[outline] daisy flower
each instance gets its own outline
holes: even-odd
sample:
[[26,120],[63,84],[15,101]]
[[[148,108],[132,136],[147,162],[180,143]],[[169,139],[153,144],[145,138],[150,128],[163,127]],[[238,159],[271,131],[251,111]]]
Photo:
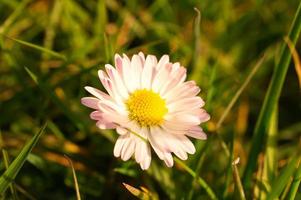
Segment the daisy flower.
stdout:
[[105,71],[99,70],[98,75],[101,82],[107,93],[101,91],[95,88],[87,86],[84,88],[95,97],[85,97],[81,99],[82,104],[95,110],[90,115],[91,119],[95,120],[97,126],[101,129],[115,129],[119,136],[115,144],[114,151],[114,157],[120,157],[125,161],[129,159],[133,156],[140,165],[143,170],[148,169],[151,162],[151,146],[161,160],[165,162],[168,167],[173,166],[172,153],[184,161],[188,158],[187,154],[195,154],[195,148],[193,144],[188,138],[189,137],[205,140],[207,136],[199,126],[203,122],[208,121],[210,117],[205,110],[200,107],[204,107],[204,102],[201,97],[197,96],[200,90],[194,81],[185,81],[186,77],[186,69],[177,62],[171,63],[168,55],[164,55],[157,61],[156,57],[152,55],[145,56],[141,51],[138,55],[133,55],[130,60],[126,55],[115,55],[115,67],[109,64],[105,64]]

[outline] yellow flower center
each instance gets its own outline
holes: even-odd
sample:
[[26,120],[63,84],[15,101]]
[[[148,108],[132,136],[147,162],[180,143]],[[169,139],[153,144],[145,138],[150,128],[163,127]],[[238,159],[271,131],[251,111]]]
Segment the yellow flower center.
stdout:
[[150,90],[144,89],[140,89],[131,94],[127,101],[125,103],[129,112],[129,117],[131,120],[135,120],[141,126],[152,126],[161,124],[163,122],[163,118],[167,111],[165,100],[164,100],[156,93]]

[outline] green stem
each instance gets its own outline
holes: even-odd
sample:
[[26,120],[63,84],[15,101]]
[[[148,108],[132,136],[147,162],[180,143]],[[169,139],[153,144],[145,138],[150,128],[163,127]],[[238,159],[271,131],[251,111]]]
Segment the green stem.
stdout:
[[201,177],[197,177],[196,173],[182,161],[176,157],[174,159],[177,164],[178,164],[187,172],[194,178],[197,178],[197,182],[201,185],[200,186],[204,188],[210,198],[210,199],[215,200],[217,200],[218,199],[214,192],[213,191],[210,187]]
[[[278,65],[276,66],[266,95],[260,113],[254,132],[251,149],[249,156],[244,174],[243,182],[247,190],[251,187],[251,181],[252,175],[255,170],[258,156],[263,147],[264,141],[269,125],[272,113],[274,109],[278,102],[279,98],[284,82],[290,61],[291,57],[290,51],[286,44],[283,44],[282,48],[281,55]],[[300,2],[293,22],[289,33],[289,37],[293,44],[295,45],[301,30],[301,2]]]

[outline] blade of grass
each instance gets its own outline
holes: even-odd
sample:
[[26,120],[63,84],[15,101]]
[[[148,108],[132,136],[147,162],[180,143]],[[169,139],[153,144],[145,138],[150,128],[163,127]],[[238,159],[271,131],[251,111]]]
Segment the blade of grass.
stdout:
[[14,11],[5,21],[1,26],[0,29],[0,34],[5,34],[7,31],[10,25],[17,19],[20,14],[22,14],[23,11],[26,6],[31,0],[23,0],[25,1],[21,1],[18,6]]
[[[259,117],[256,124],[252,141],[251,148],[246,167],[243,178],[244,188],[248,190],[251,186],[251,178],[257,164],[257,159],[260,152],[264,143],[264,140],[270,123],[271,117],[276,105],[277,105],[287,72],[290,61],[291,55],[287,46],[288,45],[283,45],[279,62],[276,66],[267,92],[264,101],[263,105],[261,109]],[[300,2],[293,22],[289,33],[289,37],[294,45],[295,44],[299,36],[301,29],[301,2]]]
[[273,200],[278,198],[283,191],[285,187],[288,183],[290,179],[296,168],[296,164],[299,162],[300,158],[294,157],[281,172],[279,176],[277,177],[275,181],[273,181],[271,188],[273,189],[268,193],[267,198],[267,200]]
[[[267,144],[265,152],[263,167],[263,173],[261,177],[261,182],[267,185],[266,186],[266,187],[271,188],[270,184],[274,178],[277,170],[277,166],[276,151],[277,140],[276,136],[278,128],[277,126],[278,124],[278,108],[276,107],[271,117],[272,117],[269,129],[267,135]],[[266,192],[262,190],[259,191],[259,195],[260,199],[266,199]]]
[[13,181],[24,164],[27,158],[27,157],[37,143],[39,139],[47,125],[47,121],[36,135],[25,145],[17,157],[10,165],[0,178],[0,194],[2,195],[6,190],[9,186],[12,181]]
[[[3,161],[4,161],[5,169],[6,171],[8,168],[10,163],[9,161],[9,157],[7,151],[4,149],[2,149]],[[11,183],[10,182],[9,187],[12,195],[12,199],[14,200],[17,200],[18,198],[15,186]]]
[[294,64],[295,68],[299,82],[299,86],[301,90],[301,67],[300,58],[297,51],[296,52],[296,48],[295,48],[293,43],[292,43],[288,37],[284,37],[284,40],[287,44],[291,52],[292,58],[293,56]]
[[[201,187],[203,187],[207,193],[210,199],[215,200],[217,200],[218,199],[214,192],[213,191],[210,187],[201,177],[197,177],[197,180]],[[176,157],[174,157],[174,161],[179,165],[194,178],[196,177],[196,173],[182,161]]]
[[201,13],[199,9],[195,7],[194,8],[194,9],[197,15],[196,16],[194,23],[194,41],[195,39],[194,46],[194,52],[192,64],[193,68],[196,68],[197,66],[198,61],[200,54],[200,27],[201,17]]
[[43,47],[35,44],[18,39],[17,39],[7,36],[3,36],[13,41],[25,46],[38,50],[46,54],[48,54],[61,59],[65,61],[67,60],[65,56],[66,55],[63,55],[54,51]]
[[74,113],[70,111],[68,107],[61,101],[53,91],[49,85],[45,82],[40,81],[38,77],[30,70],[26,67],[25,68],[26,71],[32,79],[38,86],[41,90],[41,91],[45,93],[45,95],[49,96],[49,97],[54,104],[59,107],[70,120],[78,129],[84,132],[85,130],[84,126],[82,123]]
[[238,164],[240,159],[239,157],[234,161],[232,163],[233,176],[238,192],[239,192],[239,196],[241,200],[246,200],[246,199],[243,187],[241,181],[239,174],[238,167],[237,169],[237,164]]
[[74,182],[76,192],[77,200],[81,200],[80,192],[77,179],[75,170],[71,159],[66,155],[64,155],[66,159],[67,159],[72,170],[72,171]]
[[225,110],[217,123],[216,127],[217,131],[221,126],[226,117],[238,99],[246,87],[252,79],[254,75],[255,75],[259,68],[262,64],[265,58],[265,54],[264,56],[262,56],[256,64],[255,66],[249,74],[246,79],[241,86],[237,91],[233,97]]
[[[51,50],[53,47],[53,43],[56,33],[56,28],[59,21],[62,9],[62,4],[60,0],[55,0],[51,13],[50,17],[49,18],[49,22],[47,26],[45,31],[45,35],[43,43],[45,49],[47,49]],[[49,54],[44,52],[42,56],[44,61],[47,61],[49,58]],[[41,67],[43,71],[44,70],[47,71],[47,62],[43,62]]]
[[300,184],[301,178],[301,168],[300,161],[299,159],[299,163],[298,166],[299,164],[297,171],[295,173],[291,186],[286,198],[288,200],[294,200],[298,190]]

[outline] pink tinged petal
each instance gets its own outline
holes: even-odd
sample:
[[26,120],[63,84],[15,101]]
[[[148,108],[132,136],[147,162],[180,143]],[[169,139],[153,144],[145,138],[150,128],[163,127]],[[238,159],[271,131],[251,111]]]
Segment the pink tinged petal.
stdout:
[[164,94],[163,95],[164,98],[166,98],[168,102],[174,101],[175,99],[180,98],[178,97],[184,94],[182,93],[186,94],[188,92],[189,92],[195,88],[199,88],[195,85],[197,84],[193,81],[187,81],[186,83],[180,84],[168,91]]
[[122,76],[122,59],[120,55],[119,54],[115,54],[114,58],[115,60],[115,66],[120,76]]
[[128,80],[123,76],[127,74],[125,73],[130,70],[127,68],[130,67],[123,63],[123,59],[119,56],[121,55],[115,54],[115,63],[116,69],[124,84],[125,88],[127,88],[126,80]]
[[141,78],[141,84],[142,88],[150,89],[151,87],[154,74],[155,67],[157,63],[155,56],[149,55],[148,55],[144,64],[144,67],[142,71]]
[[197,97],[199,96],[195,97],[192,97],[183,99],[173,102],[169,104],[167,104],[168,111],[171,112],[181,111],[187,109],[187,108],[192,109],[200,108],[201,107],[205,104],[201,97]]
[[170,63],[168,63],[166,64],[160,68],[158,72],[154,78],[154,80],[152,84],[152,88],[154,92],[159,92],[163,85],[165,84],[169,77],[171,70],[172,64]]
[[122,148],[125,142],[129,136],[130,135],[121,135],[123,136],[119,136],[115,144],[113,153],[115,157],[120,157]]
[[182,84],[185,80],[187,75],[186,72],[187,71],[186,68],[182,67],[181,66],[178,70],[174,70],[172,73],[171,77],[173,77],[174,78],[170,78],[170,81],[166,87],[166,90],[164,87],[164,91],[161,92],[162,95],[166,95],[164,94],[167,93],[171,91],[176,87]]
[[188,156],[186,152],[179,148],[175,151],[174,150],[175,155],[182,160],[187,160]]
[[100,111],[94,111],[90,114],[90,118],[94,120],[102,120],[103,118],[102,114],[104,114]]
[[171,71],[168,78],[162,86],[162,89],[161,87],[160,93],[161,95],[166,93],[167,91],[176,86],[177,80],[180,72],[179,68],[180,70],[180,64],[178,63],[173,63],[171,67]]
[[122,75],[125,85],[129,92],[133,92],[135,90],[135,86],[132,80],[136,77],[132,77],[133,72],[132,71],[133,69],[131,67],[131,62],[129,58],[124,54],[123,55],[122,63],[123,69],[122,68],[123,77]]
[[132,75],[132,81],[134,85],[134,88],[137,89],[141,88],[141,73],[142,75],[143,64],[141,60],[140,56],[136,55],[133,55],[131,62],[131,67],[132,71],[131,69]]
[[88,92],[96,97],[101,100],[105,99],[109,100],[113,100],[112,99],[110,96],[103,92],[95,88],[88,86],[86,86],[84,87],[87,92],[88,90]]
[[97,127],[101,129],[115,129],[116,127],[116,125],[114,123],[110,122],[108,122],[104,120],[105,121],[98,121],[96,124]]
[[210,120],[210,116],[204,109],[200,109],[197,115],[198,115],[199,118],[201,122],[202,123],[207,121]]
[[129,95],[127,90],[124,86],[124,84],[122,78],[119,74],[114,67],[108,64],[105,65],[105,66],[107,73],[108,74],[110,79],[112,82],[113,87],[114,91],[120,95],[123,99],[127,99]]
[[112,98],[116,101],[122,101],[120,97],[116,94],[115,93],[113,87],[112,82],[107,76],[105,72],[101,70],[99,70],[98,73],[99,78],[103,86],[107,91]]
[[139,52],[138,55],[139,55],[142,62],[144,65],[145,59],[145,54],[144,56],[143,52]]
[[186,134],[187,136],[192,137],[198,139],[205,140],[207,139],[207,135],[203,132],[202,128],[198,126],[193,126],[195,127],[191,127]]
[[125,161],[129,160],[132,155],[133,155],[135,148],[135,140],[130,136],[126,142],[125,142],[121,152],[121,158],[124,162]]
[[165,120],[163,124],[165,129],[166,129],[178,132],[182,131],[186,131],[190,129],[188,128],[192,127],[186,124],[176,124],[172,122]]
[[160,68],[164,66],[168,63],[169,63],[169,56],[167,55],[163,55],[159,61],[156,67],[157,72],[159,69],[160,71]]
[[99,99],[92,97],[84,97],[81,99],[81,103],[86,106],[93,109],[99,109],[98,104],[100,101]]

